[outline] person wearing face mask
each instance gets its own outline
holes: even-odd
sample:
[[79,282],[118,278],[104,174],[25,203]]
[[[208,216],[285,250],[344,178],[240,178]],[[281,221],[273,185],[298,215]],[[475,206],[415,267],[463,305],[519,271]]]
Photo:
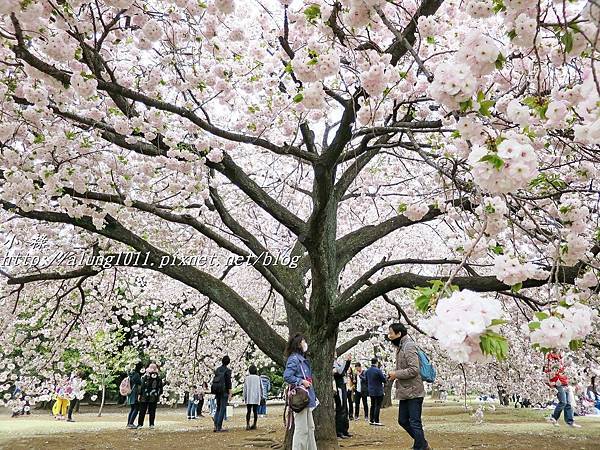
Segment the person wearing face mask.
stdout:
[[155,417],[157,405],[163,391],[163,383],[158,373],[158,367],[155,363],[151,363],[146,370],[146,372],[142,378],[142,382],[140,390],[140,401],[138,423],[138,428],[143,427],[146,413],[148,411],[149,419],[149,428],[153,430],[155,423]]
[[308,350],[308,345],[303,335],[298,333],[289,338],[285,353],[287,357],[286,367],[283,375],[285,382],[292,386],[301,386],[308,391],[309,402],[308,406],[301,411],[293,413],[295,427],[293,437],[292,450],[317,450],[316,440],[314,434],[315,427],[312,412],[318,405],[313,384],[313,377],[311,367],[306,357],[306,353]]
[[400,323],[392,323],[388,331],[388,339],[396,348],[396,370],[388,372],[388,379],[395,380],[396,388],[396,397],[399,401],[398,423],[414,439],[413,450],[432,450],[425,438],[421,420],[423,402],[425,394],[423,383],[420,373],[420,366],[416,343],[408,336],[406,327]]

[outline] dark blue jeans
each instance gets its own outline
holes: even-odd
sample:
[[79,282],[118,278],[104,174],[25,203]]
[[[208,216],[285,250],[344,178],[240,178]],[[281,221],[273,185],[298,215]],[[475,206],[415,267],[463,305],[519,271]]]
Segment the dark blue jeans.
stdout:
[[196,417],[197,413],[197,404],[193,401],[195,400],[190,399],[189,401],[188,399],[187,413],[187,417]]
[[128,425],[133,425],[135,421],[138,411],[138,404],[136,403],[130,405],[130,411],[128,415]]
[[422,411],[423,397],[405,400],[400,400],[399,405],[398,424],[414,439],[413,450],[424,450],[428,448],[428,444],[425,438],[421,419]]
[[226,411],[228,399],[228,394],[227,393],[221,394],[216,395],[217,408],[215,413],[214,420],[214,425],[216,430],[221,430]]
[[560,385],[556,386],[557,392],[557,397],[559,402],[554,411],[552,416],[555,420],[559,419],[562,411],[564,410],[564,419],[567,424],[573,423],[573,410],[566,391],[564,386]]

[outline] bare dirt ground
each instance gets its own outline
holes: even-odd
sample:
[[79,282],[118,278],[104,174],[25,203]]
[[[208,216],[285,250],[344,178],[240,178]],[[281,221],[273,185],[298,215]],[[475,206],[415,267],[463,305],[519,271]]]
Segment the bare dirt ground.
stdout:
[[[82,407],[80,414],[75,416],[76,423],[57,422],[45,411],[35,411],[31,416],[12,419],[6,415],[0,416],[0,449],[21,450],[57,448],[62,450],[105,449],[117,450],[136,449],[152,450],[181,449],[281,448],[284,432],[281,407],[270,407],[269,416],[259,420],[257,431],[245,431],[245,410],[237,409],[226,423],[229,432],[216,434],[212,432],[212,419],[208,417],[187,421],[184,409],[158,409],[156,429],[127,430],[124,426],[126,419],[126,409],[111,408],[99,419],[91,409]],[[600,450],[600,418],[587,417],[577,418],[582,429],[572,429],[563,423],[558,428],[547,424],[544,419],[549,411],[519,410],[512,408],[499,408],[494,412],[486,412],[483,424],[477,424],[470,415],[455,403],[443,406],[428,404],[425,409],[424,420],[427,437],[432,447],[437,450],[472,449],[497,449]],[[412,442],[396,423],[397,409],[393,407],[381,411],[385,427],[371,427],[364,420],[351,422],[352,439],[340,440],[340,447],[351,449],[397,450],[411,448]]]

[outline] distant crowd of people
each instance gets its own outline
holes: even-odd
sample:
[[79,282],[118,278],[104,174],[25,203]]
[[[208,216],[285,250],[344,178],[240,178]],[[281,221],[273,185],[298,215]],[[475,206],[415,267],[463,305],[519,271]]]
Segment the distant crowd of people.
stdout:
[[[423,380],[432,381],[422,367],[428,363],[403,324],[394,322],[388,329],[387,338],[394,348],[395,369],[384,372],[378,358],[372,358],[368,367],[348,356],[342,361],[336,353],[332,366],[336,434],[339,439],[351,439],[350,422],[363,419],[373,426],[382,426],[380,412],[387,387],[391,393],[391,382],[395,383],[396,398],[399,402],[397,422],[413,440],[413,450],[431,450],[423,432],[422,411],[425,392]],[[316,381],[309,359],[309,349],[306,336],[295,333],[288,341],[286,349],[287,359],[283,377],[288,387],[284,395],[286,406],[291,412],[288,416],[288,426],[294,426],[292,450],[317,450],[313,412],[319,403],[314,386]],[[576,397],[565,371],[562,353],[554,348],[546,354],[544,369],[548,385],[555,390],[557,399],[552,414],[547,420],[557,426],[562,414],[569,427],[580,428],[574,419],[574,415],[600,414],[600,396],[596,388],[596,377],[592,375],[590,386]],[[119,390],[129,408],[127,428],[134,429],[143,428],[147,417],[150,430],[155,426],[157,406],[163,394],[164,383],[156,363],[152,363],[141,373],[139,366],[132,370],[120,383]],[[223,423],[227,415],[227,406],[233,395],[231,360],[226,354],[216,369],[210,385],[204,381],[189,387],[185,397],[187,420],[193,420],[203,416],[203,408],[207,405],[214,423],[213,432],[226,432]],[[256,365],[249,365],[241,393],[246,407],[246,430],[255,430],[260,415],[265,415],[271,384],[268,376],[259,374]],[[80,373],[75,372],[57,382],[52,412],[57,420],[74,421],[72,416],[78,402],[83,396],[85,385]],[[512,398],[502,386],[498,386],[498,399],[505,407]],[[512,394],[515,406],[530,407],[532,401],[517,394]],[[480,397],[480,401],[496,400],[494,395]],[[28,406],[13,415],[29,413]]]
[[[223,423],[227,416],[227,405],[231,401],[233,393],[232,384],[232,372],[229,367],[230,357],[226,355],[222,358],[220,367],[216,368],[210,387],[207,382],[202,382],[190,388],[185,397],[187,419],[192,420],[204,417],[203,412],[206,397],[210,395],[208,407],[214,423],[213,432],[226,432]],[[157,405],[163,392],[163,382],[158,372],[158,366],[154,362],[148,366],[143,376],[135,368],[122,381],[120,387],[120,393],[126,397],[126,402],[130,407],[127,424],[127,428],[134,429],[143,428],[146,414],[148,414],[149,428],[154,429]],[[271,387],[270,379],[265,375],[258,375],[258,370],[255,365],[251,365],[246,376],[242,392],[243,400],[246,405],[246,430],[256,429],[258,416],[267,414],[267,408],[266,403]]]

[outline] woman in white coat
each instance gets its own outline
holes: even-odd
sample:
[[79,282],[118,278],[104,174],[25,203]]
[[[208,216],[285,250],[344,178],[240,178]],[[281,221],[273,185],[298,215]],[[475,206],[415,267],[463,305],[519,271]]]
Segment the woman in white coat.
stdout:
[[[247,407],[246,420],[246,430],[252,430],[256,429],[258,408],[262,398],[262,391],[261,380],[257,373],[257,369],[255,365],[251,365],[248,370],[249,374],[246,376],[243,390],[243,399]],[[251,411],[253,414],[253,425],[250,427],[250,419]]]

